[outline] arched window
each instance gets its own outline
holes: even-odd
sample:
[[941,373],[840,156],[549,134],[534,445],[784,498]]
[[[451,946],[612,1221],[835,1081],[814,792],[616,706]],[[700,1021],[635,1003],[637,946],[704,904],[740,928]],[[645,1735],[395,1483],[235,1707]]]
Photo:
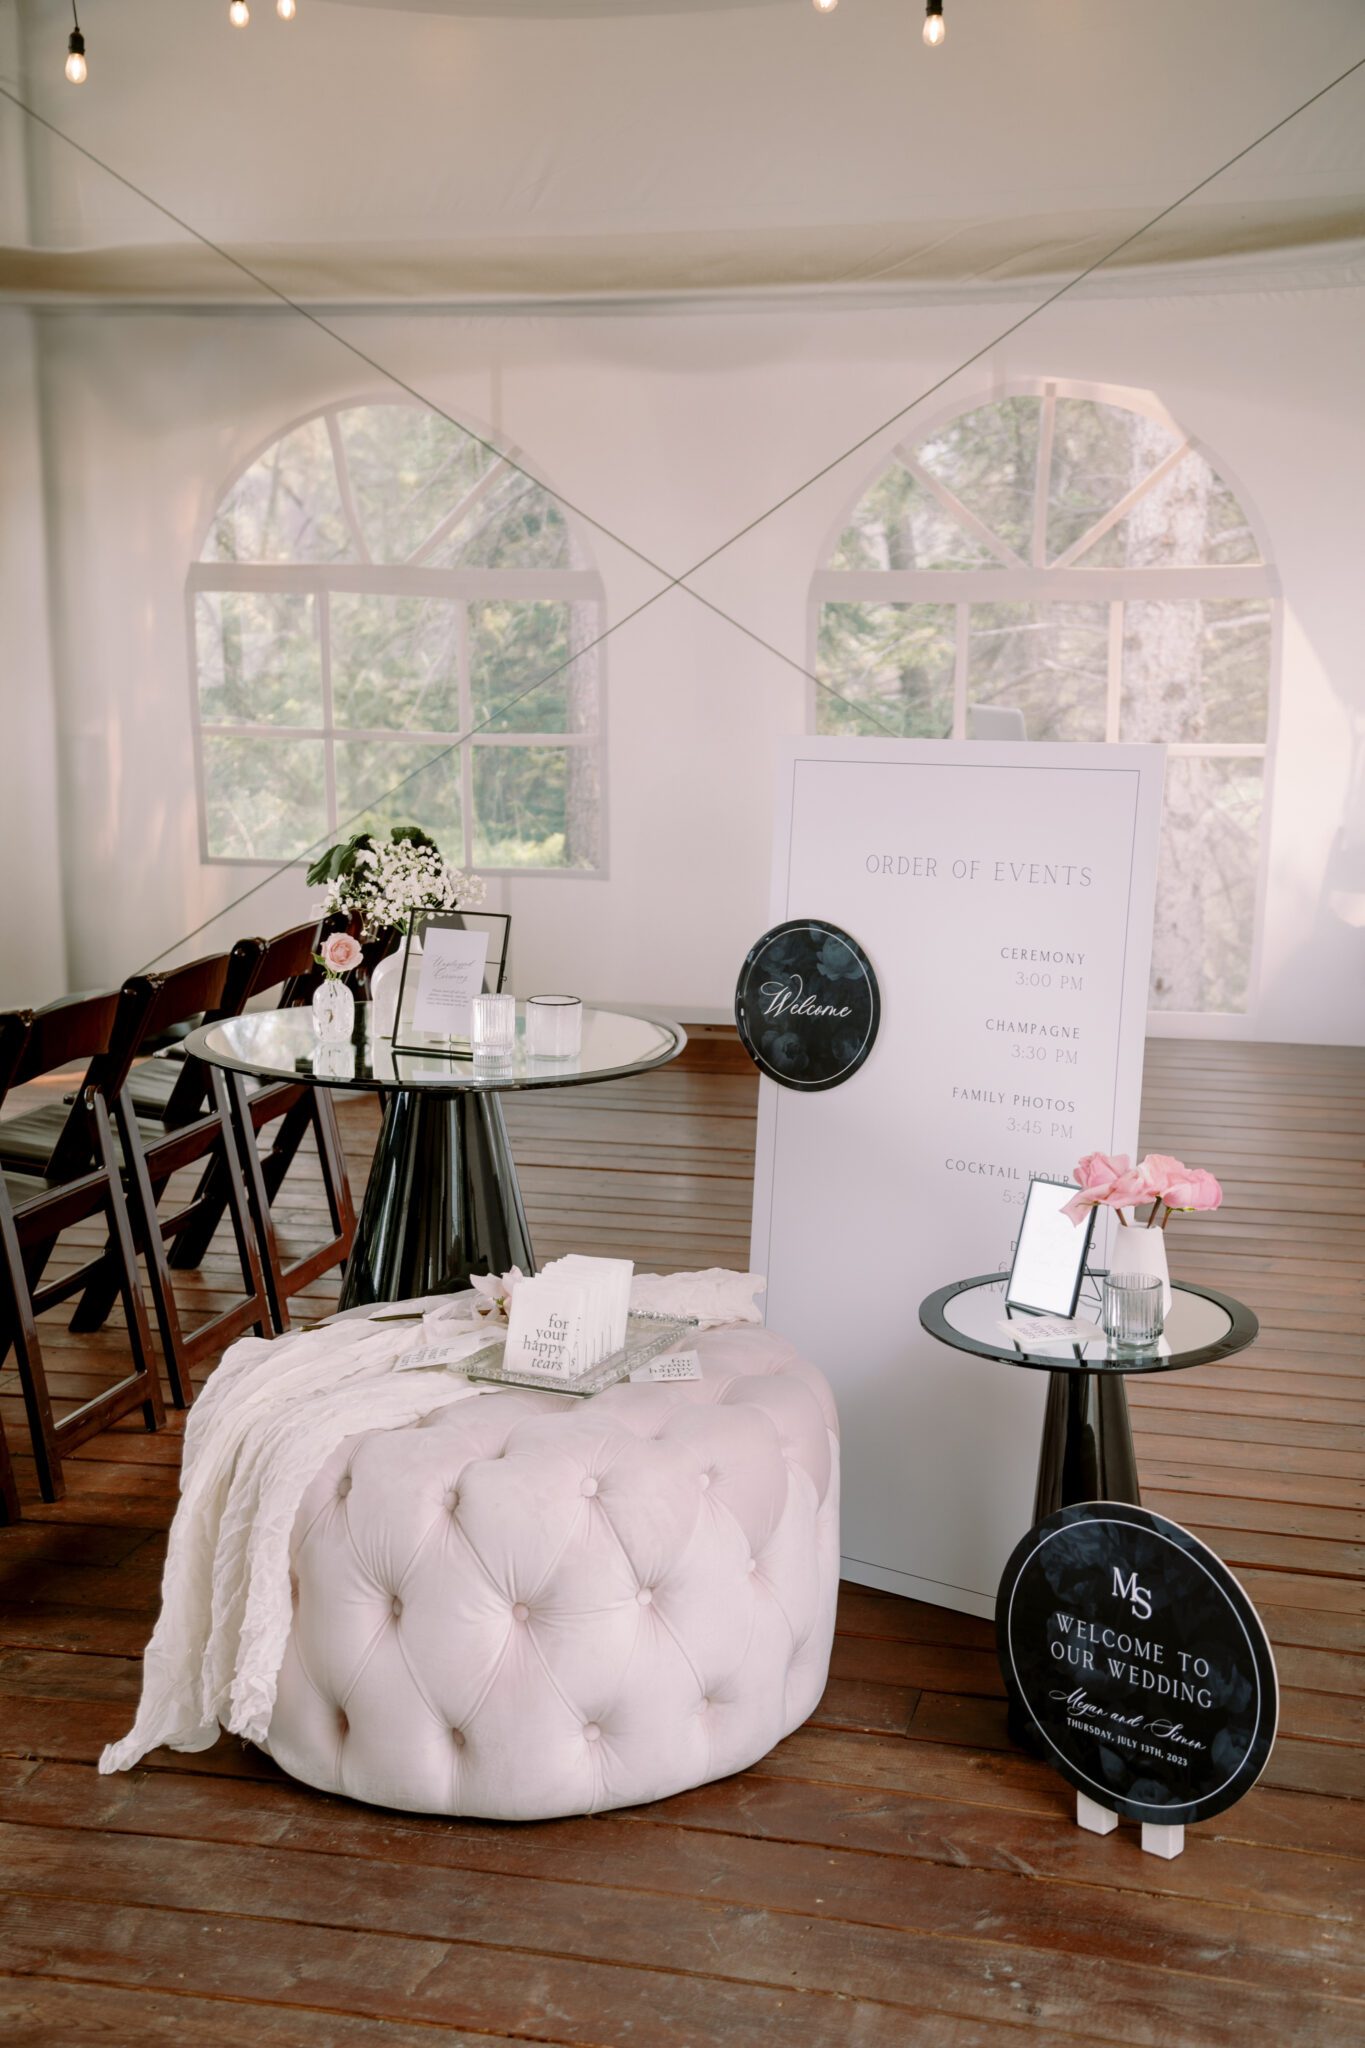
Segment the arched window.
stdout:
[[[210,861],[284,861],[336,832],[412,820],[429,829],[452,860],[487,873],[599,869],[601,760],[600,661],[589,645],[602,629],[602,587],[570,522],[544,487],[441,416],[409,403],[375,402],[332,407],[291,428],[251,461],[222,497],[189,580],[204,856]],[[471,744],[450,751],[455,736],[478,724]],[[514,703],[518,693],[542,676],[551,679]]]
[[817,673],[841,695],[813,690],[815,729],[827,732],[1169,743],[1151,999],[1154,1008],[1180,1012],[1244,1011],[1250,998],[1277,608],[1276,582],[1244,506],[1213,466],[1155,403],[1130,393],[1121,404],[1088,388],[1049,383],[966,410],[901,448],[860,499],[813,585]]

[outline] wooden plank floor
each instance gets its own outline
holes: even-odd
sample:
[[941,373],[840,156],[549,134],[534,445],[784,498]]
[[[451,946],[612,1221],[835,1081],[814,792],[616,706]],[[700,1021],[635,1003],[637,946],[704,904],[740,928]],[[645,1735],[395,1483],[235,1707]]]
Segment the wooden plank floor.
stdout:
[[[131,1776],[97,1777],[98,1749],[130,1724],[174,1495],[179,1434],[120,1426],[70,1461],[68,1500],[0,1533],[0,2036],[14,2045],[206,2041],[227,2048],[507,2040],[638,2048],[957,2048],[990,2043],[1337,2044],[1365,2038],[1365,1738],[1361,1711],[1365,1246],[1365,1056],[1347,1050],[1160,1042],[1149,1045],[1142,1143],[1211,1165],[1228,1188],[1225,1210],[1172,1230],[1174,1266],[1245,1297],[1263,1320],[1259,1345],[1223,1366],[1131,1384],[1144,1498],[1199,1531],[1241,1574],[1267,1619],[1284,1685],[1282,1734],[1263,1783],[1233,1811],[1192,1831],[1185,1855],[1169,1865],[1139,1854],[1135,1829],[1100,1843],[1069,1825],[1067,1788],[1009,1742],[989,1628],[974,1618],[846,1587],[830,1685],[812,1721],[749,1773],[643,1810],[536,1826],[438,1822],[355,1807],[297,1786],[235,1740],[193,1758],[160,1752]],[[611,1250],[654,1266],[745,1262],[756,1087],[717,1037],[657,1076],[513,1104],[509,1115],[539,1252]],[[53,1376],[65,1403],[110,1377],[118,1336],[76,1342],[50,1317]],[[357,1178],[373,1141],[373,1110],[358,1101],[344,1113]],[[217,1247],[186,1302],[231,1291],[231,1259]],[[303,1242],[322,1205],[306,1174],[291,1199],[291,1231]],[[23,1439],[11,1371],[0,1382],[12,1443]],[[336,1291],[329,1280],[299,1307],[324,1313]]]

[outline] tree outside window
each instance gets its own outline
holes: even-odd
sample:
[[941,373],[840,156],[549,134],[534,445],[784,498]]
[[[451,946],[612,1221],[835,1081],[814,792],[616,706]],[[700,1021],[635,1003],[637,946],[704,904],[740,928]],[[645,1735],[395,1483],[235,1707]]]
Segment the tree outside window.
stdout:
[[1009,707],[1026,739],[1161,741],[1169,746],[1150,1001],[1159,1011],[1236,1013],[1248,1008],[1255,938],[1278,588],[1246,511],[1212,464],[1155,404],[1121,405],[1054,382],[962,413],[901,448],[864,493],[812,588],[817,674],[833,689],[812,692],[817,731],[921,737],[971,737],[977,707]]
[[430,831],[453,862],[494,874],[601,869],[601,662],[592,644],[603,629],[602,587],[577,534],[549,492],[496,451],[436,414],[412,405],[381,401],[333,407],[290,429],[250,463],[224,495],[189,579],[204,856],[211,861],[290,861],[335,834],[414,820]]

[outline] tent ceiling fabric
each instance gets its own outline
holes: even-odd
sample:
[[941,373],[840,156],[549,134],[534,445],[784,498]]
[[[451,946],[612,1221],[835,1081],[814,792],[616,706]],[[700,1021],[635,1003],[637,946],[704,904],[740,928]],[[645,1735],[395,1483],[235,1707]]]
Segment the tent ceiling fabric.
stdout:
[[[1282,0],[951,0],[950,45],[925,52],[914,0],[846,0],[828,17],[798,0],[426,0],[426,12],[374,0],[308,0],[291,28],[233,33],[218,9],[129,0],[90,27],[91,83],[75,92],[61,79],[60,44],[46,0],[0,0],[0,71],[46,121],[293,297],[359,304],[824,289],[882,292],[1019,286],[1083,269],[1365,53],[1361,0],[1314,0],[1287,35]],[[0,205],[0,290],[15,298],[233,302],[261,298],[260,289],[59,137],[0,102],[0,166],[21,165]],[[1164,269],[1301,251],[1357,256],[1365,228],[1365,71],[1356,73],[1123,253],[1122,266]]]

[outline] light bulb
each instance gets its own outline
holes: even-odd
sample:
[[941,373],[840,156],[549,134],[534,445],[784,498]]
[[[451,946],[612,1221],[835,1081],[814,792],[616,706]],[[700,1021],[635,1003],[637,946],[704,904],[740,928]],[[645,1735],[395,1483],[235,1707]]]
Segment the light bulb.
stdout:
[[922,33],[924,43],[930,47],[938,47],[945,41],[946,27],[942,11],[942,0],[928,0],[925,20]]
[[68,46],[68,53],[65,63],[65,75],[68,81],[76,85],[84,83],[88,76],[88,67],[85,55],[85,45],[83,35],[79,29],[74,29],[69,37]]
[[228,11],[228,17],[232,26],[239,28],[245,28],[250,22],[250,10],[246,0],[230,0]]
[[279,18],[283,21],[288,22],[295,19],[297,12],[297,0],[276,0],[276,11]]
[[816,10],[823,13],[833,12],[839,4],[839,0],[813,0],[813,4]]

